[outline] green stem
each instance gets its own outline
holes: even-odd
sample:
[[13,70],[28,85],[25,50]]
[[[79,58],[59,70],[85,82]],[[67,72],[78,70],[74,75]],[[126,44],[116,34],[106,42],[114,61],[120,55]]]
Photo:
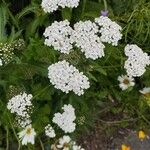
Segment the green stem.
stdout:
[[6,144],[7,142],[6,150],[9,150],[9,131],[7,126],[6,129]]
[[81,18],[85,17],[84,16],[84,13],[86,4],[86,0],[83,0],[82,9]]
[[40,138],[39,139],[41,147],[42,150],[44,150],[44,146]]
[[103,0],[105,11],[107,10],[107,1],[105,0]]
[[150,124],[150,123],[148,119],[139,111],[137,110],[139,109],[137,109],[132,106],[131,106],[137,113],[149,126]]
[[16,138],[18,142],[18,150],[20,150],[21,144],[20,146],[20,141],[14,128],[10,118],[8,114],[8,116],[9,122],[13,131],[14,135]]
[[141,117],[146,123],[150,125],[150,122],[146,119],[144,115],[143,115],[139,112],[138,112]]
[[47,86],[43,89],[37,94],[31,99],[33,99],[40,95],[46,90],[50,87],[48,86]]
[[107,124],[120,124],[124,122],[128,122],[135,121],[141,118],[130,118],[132,119],[127,119],[114,121],[107,121],[100,119],[98,119],[99,121],[104,123]]

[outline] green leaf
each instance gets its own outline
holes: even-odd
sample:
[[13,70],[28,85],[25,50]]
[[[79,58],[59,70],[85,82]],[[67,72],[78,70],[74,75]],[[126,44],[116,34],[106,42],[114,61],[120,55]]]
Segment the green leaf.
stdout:
[[106,76],[107,76],[107,74],[106,70],[102,69],[104,68],[99,67],[99,68],[94,69],[96,70],[102,74]]
[[44,115],[49,115],[51,111],[50,109],[50,105],[46,104],[41,108],[40,112]]
[[26,39],[28,39],[28,37],[35,37],[35,35],[38,31],[39,27],[40,27],[44,24],[45,25],[47,24],[43,21],[45,21],[47,17],[47,15],[43,15],[45,16],[35,17],[32,22],[32,19],[31,22],[27,25],[26,30]]
[[10,43],[17,39],[18,38],[19,38],[22,32],[22,30],[21,30],[17,32],[15,32],[15,30],[14,25],[11,29],[11,32],[8,38],[8,40]]
[[6,8],[3,4],[0,4],[0,41],[2,41],[6,39],[6,31],[5,27],[7,22],[7,16],[8,18]]
[[94,75],[88,72],[87,75],[88,73],[89,78],[97,82],[98,82],[98,81]]
[[18,20],[25,16],[26,15],[32,12],[35,13],[37,11],[38,7],[34,6],[30,6],[32,5],[25,7],[21,12],[16,15],[16,17]]
[[99,3],[91,1],[87,1],[85,7],[84,12],[82,14],[82,18],[86,17],[90,17],[94,18],[99,16],[100,14],[100,9],[101,11],[103,6]]
[[70,8],[65,7],[67,8],[62,9],[62,14],[63,20],[67,19],[69,22],[71,20],[72,14],[72,9]]

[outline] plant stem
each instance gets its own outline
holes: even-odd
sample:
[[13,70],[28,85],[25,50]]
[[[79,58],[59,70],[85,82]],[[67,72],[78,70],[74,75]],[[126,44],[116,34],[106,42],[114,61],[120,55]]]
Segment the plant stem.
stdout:
[[13,131],[14,134],[18,142],[18,150],[20,150],[20,141],[14,128],[10,118],[8,114],[8,116],[9,122]]
[[40,95],[41,94],[50,87],[48,86],[47,86],[43,89],[37,94],[31,99],[33,99]]
[[150,123],[148,119],[139,111],[137,110],[139,109],[137,109],[132,106],[131,107],[137,112],[138,116],[139,114],[141,119],[142,118],[146,123],[150,125]]
[[9,150],[9,131],[7,126],[6,129],[6,144],[7,142],[6,150]]
[[105,11],[107,10],[107,1],[105,0],[103,0]]
[[40,138],[39,139],[41,147],[42,150],[44,150],[44,146]]
[[86,4],[86,0],[83,0],[83,4],[82,9],[81,18],[85,17],[83,16],[85,9]]
[[119,124],[124,122],[135,121],[141,118],[132,118],[130,119],[121,120],[111,121],[103,121],[105,120],[98,119],[99,121],[107,124]]

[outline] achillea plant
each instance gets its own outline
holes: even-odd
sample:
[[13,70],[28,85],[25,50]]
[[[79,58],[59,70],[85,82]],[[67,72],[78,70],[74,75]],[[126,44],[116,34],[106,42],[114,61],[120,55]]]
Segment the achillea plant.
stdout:
[[[149,42],[145,43],[149,36],[149,20],[148,13],[150,10],[150,3],[144,0],[136,1],[132,0],[128,1],[112,0],[85,0],[55,0],[51,1],[45,0],[39,1],[31,0],[30,2],[22,0],[18,9],[12,11],[18,3],[9,0],[0,2],[0,115],[1,125],[0,132],[4,138],[0,140],[0,148],[11,149],[12,138],[18,149],[37,149],[40,145],[42,150],[48,145],[55,150],[85,150],[75,142],[79,135],[95,126],[95,121],[101,119],[104,124],[104,129],[109,128],[109,123],[116,124],[120,127],[124,127],[129,126],[132,122],[132,128],[141,128],[148,129],[150,122],[149,110],[150,102],[149,78],[150,72],[149,68],[150,62],[149,48],[150,46]],[[134,149],[132,145],[124,143],[121,148],[124,150]],[[144,142],[147,136],[141,131],[138,138]],[[103,115],[107,114],[103,120]],[[129,6],[136,6],[132,8]]]

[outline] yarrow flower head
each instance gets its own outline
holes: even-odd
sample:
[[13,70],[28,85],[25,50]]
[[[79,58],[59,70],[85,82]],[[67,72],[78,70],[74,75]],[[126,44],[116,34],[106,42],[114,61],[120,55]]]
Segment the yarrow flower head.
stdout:
[[45,132],[46,136],[51,137],[49,138],[54,138],[56,136],[55,132],[53,128],[49,123],[45,128]]
[[16,116],[15,120],[16,120],[18,126],[24,128],[32,123],[32,121],[30,117],[31,116],[25,117]]
[[16,96],[15,96],[9,100],[8,105],[7,103],[7,107],[11,112],[12,113],[16,114],[16,117],[18,124],[22,126],[23,127],[30,123],[31,123],[30,116],[32,105],[31,101],[32,97],[32,95],[31,94],[27,95],[25,92],[20,94]]
[[86,117],[85,116],[81,116],[77,118],[79,119],[77,121],[79,125],[83,125],[85,123]]
[[129,76],[138,77],[142,75],[143,75],[146,70],[145,67],[148,65],[150,65],[150,56],[148,56],[148,54],[143,52],[141,48],[140,49],[137,45],[133,44],[129,45],[129,43],[125,48],[125,55],[129,57],[128,58],[125,63],[124,68],[126,69],[127,73]]
[[28,125],[24,130],[18,133],[19,137],[22,141],[22,145],[27,145],[29,143],[34,144],[35,143],[35,139],[36,133],[34,130],[34,127],[33,129],[31,125]]
[[44,44],[45,42],[45,45],[49,46],[53,46],[55,50],[57,50],[61,52],[62,53],[64,53],[69,54],[69,53],[72,49],[73,48],[72,45],[73,42],[71,38],[70,38],[73,31],[73,29],[68,25],[70,24],[68,20],[65,20],[63,21],[58,22],[56,20],[52,25],[46,28],[44,33],[45,39],[46,37]]
[[83,73],[78,71],[74,66],[70,65],[69,64],[69,63],[64,60],[65,61],[60,61],[57,63],[53,64],[48,67],[48,76],[50,80],[50,81],[54,86],[56,88],[61,90],[66,93],[70,92],[68,91],[72,91],[76,94],[80,96],[80,95],[84,94],[84,89],[88,89],[89,87],[89,83],[88,79]]
[[70,133],[74,131],[76,126],[76,124],[74,122],[76,118],[75,114],[75,110],[72,105],[68,104],[69,105],[65,105],[61,108],[65,111],[61,114],[62,113],[55,113],[52,121],[58,125],[65,133]]
[[61,6],[63,8],[68,7],[69,8],[73,8],[78,6],[79,5],[79,1],[81,0],[59,0],[59,6]]
[[77,23],[74,26],[74,31],[72,35],[72,38],[75,43],[75,45],[79,48],[81,48],[81,51],[85,53],[86,58],[90,58],[94,60],[98,58],[100,58],[104,56],[104,50],[105,46],[102,43],[100,39],[97,34],[98,32],[98,28],[95,23],[90,22],[92,21],[87,21],[83,22],[81,21]]
[[60,149],[63,150],[84,150],[84,149],[80,147],[82,146],[78,146],[75,141],[72,140],[68,135],[64,135],[61,139],[60,137],[59,140],[56,144],[53,144],[51,148],[53,150],[59,149],[60,150]]
[[31,101],[32,97],[32,96],[31,94],[27,95],[25,92],[21,94],[16,96],[9,100],[8,105],[7,103],[7,108],[12,112],[10,113],[15,113],[19,116],[23,117],[27,117],[29,116],[28,111],[29,107],[33,106],[32,105]]
[[150,87],[147,87],[143,88],[141,91],[140,89],[140,94],[141,92],[144,96],[149,97],[150,97]]
[[24,48],[25,44],[24,40],[23,39],[19,39],[14,41],[13,41],[10,43],[0,43],[0,66],[5,65],[11,62],[13,59],[15,55],[15,50],[20,50]]
[[0,43],[0,59],[2,64],[7,64],[13,59],[14,55],[14,46],[13,48],[12,44],[8,43]]
[[130,77],[126,75],[123,75],[118,77],[118,81],[120,82],[119,87],[123,90],[125,90],[129,88],[130,87],[134,86],[135,85],[134,78]]
[[113,46],[117,46],[118,45],[118,41],[122,38],[121,30],[122,30],[121,26],[119,26],[116,22],[112,21],[106,16],[100,16],[99,18],[95,18],[95,21],[96,23],[99,27],[99,32],[101,35],[100,39],[101,39],[102,42],[106,42],[113,45]]
[[41,5],[44,11],[44,12],[49,13],[57,10],[59,6],[58,4],[59,0],[42,0],[42,1]]
[[59,139],[59,144],[58,142],[57,148],[61,149],[59,148],[68,149],[69,149],[71,140],[72,139],[68,136],[63,136],[63,137]]
[[76,144],[76,142],[73,142],[72,149],[73,150],[85,150],[85,149],[81,147],[81,146]]
[[41,7],[42,5],[43,10],[47,13],[49,13],[55,11],[60,7],[65,8],[65,7],[72,8],[77,7],[79,5],[79,1],[81,0],[42,0]]
[[17,50],[21,50],[25,48],[25,41],[23,39],[19,39],[17,40],[16,40],[12,43],[14,48]]

